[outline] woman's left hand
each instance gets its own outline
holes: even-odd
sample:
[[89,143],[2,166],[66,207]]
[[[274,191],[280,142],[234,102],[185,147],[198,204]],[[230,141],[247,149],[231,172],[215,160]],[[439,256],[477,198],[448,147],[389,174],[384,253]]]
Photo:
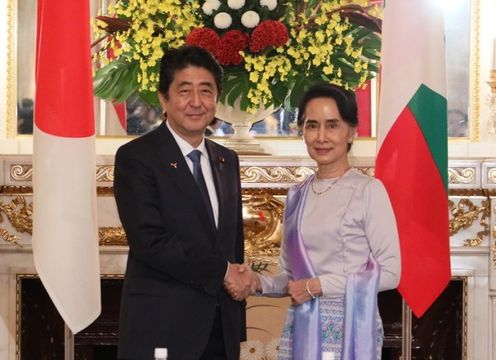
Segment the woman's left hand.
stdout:
[[[289,281],[288,286],[288,292],[292,299],[294,305],[300,305],[312,299],[316,297],[321,296],[321,289],[320,280],[317,278],[307,278],[294,281]],[[308,291],[307,291],[307,281],[308,283]]]

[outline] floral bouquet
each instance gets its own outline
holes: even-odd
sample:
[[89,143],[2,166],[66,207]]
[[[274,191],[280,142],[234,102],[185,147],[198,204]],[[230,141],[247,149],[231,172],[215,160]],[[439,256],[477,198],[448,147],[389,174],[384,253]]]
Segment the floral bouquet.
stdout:
[[366,81],[374,77],[378,70],[381,22],[379,18],[381,1],[373,0],[202,0],[115,0],[109,5],[106,16],[97,16],[94,26],[98,40],[93,44],[98,46],[94,57],[95,69],[94,82],[95,94],[104,99],[123,101],[136,92],[142,100],[151,105],[158,106],[157,90],[159,73],[160,59],[168,50],[187,44],[198,46],[209,50],[224,68],[223,91],[220,100],[223,104],[234,106],[235,101],[242,111],[254,112],[259,108],[278,107],[282,105],[293,110],[304,90],[316,82],[329,82],[351,89],[363,87]]

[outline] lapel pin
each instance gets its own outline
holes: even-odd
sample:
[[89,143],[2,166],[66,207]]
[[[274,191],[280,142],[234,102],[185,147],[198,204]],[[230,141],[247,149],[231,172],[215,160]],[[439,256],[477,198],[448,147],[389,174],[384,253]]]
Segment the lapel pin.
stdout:
[[169,163],[169,166],[172,168],[177,169],[177,162],[171,162],[173,163]]
[[221,156],[220,155],[218,159],[219,161],[219,162],[223,164],[224,162],[225,164],[225,158]]

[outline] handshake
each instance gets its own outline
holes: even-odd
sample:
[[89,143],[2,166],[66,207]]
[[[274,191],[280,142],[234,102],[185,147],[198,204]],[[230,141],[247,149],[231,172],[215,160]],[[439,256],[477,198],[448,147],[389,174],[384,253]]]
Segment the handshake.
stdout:
[[224,286],[227,291],[234,300],[239,301],[245,300],[250,295],[261,289],[261,285],[259,277],[253,272],[248,264],[234,264],[228,263],[228,270],[224,282]]

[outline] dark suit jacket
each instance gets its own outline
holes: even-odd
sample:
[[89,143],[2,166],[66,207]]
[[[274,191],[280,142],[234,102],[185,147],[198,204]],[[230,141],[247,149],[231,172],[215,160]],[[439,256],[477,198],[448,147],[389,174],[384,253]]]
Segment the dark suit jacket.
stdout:
[[151,360],[155,347],[168,347],[170,360],[197,360],[207,344],[217,305],[220,309],[224,336],[229,360],[239,360],[239,342],[246,339],[245,303],[232,300],[222,287],[227,267],[227,261],[242,264],[244,251],[241,206],[239,160],[234,152],[209,140],[205,139],[219,204],[219,216],[218,229],[212,224],[192,174],[174,138],[164,123],[157,129],[122,146],[116,153],[114,189],[119,214],[130,247],[122,296],[119,335],[119,358]]

